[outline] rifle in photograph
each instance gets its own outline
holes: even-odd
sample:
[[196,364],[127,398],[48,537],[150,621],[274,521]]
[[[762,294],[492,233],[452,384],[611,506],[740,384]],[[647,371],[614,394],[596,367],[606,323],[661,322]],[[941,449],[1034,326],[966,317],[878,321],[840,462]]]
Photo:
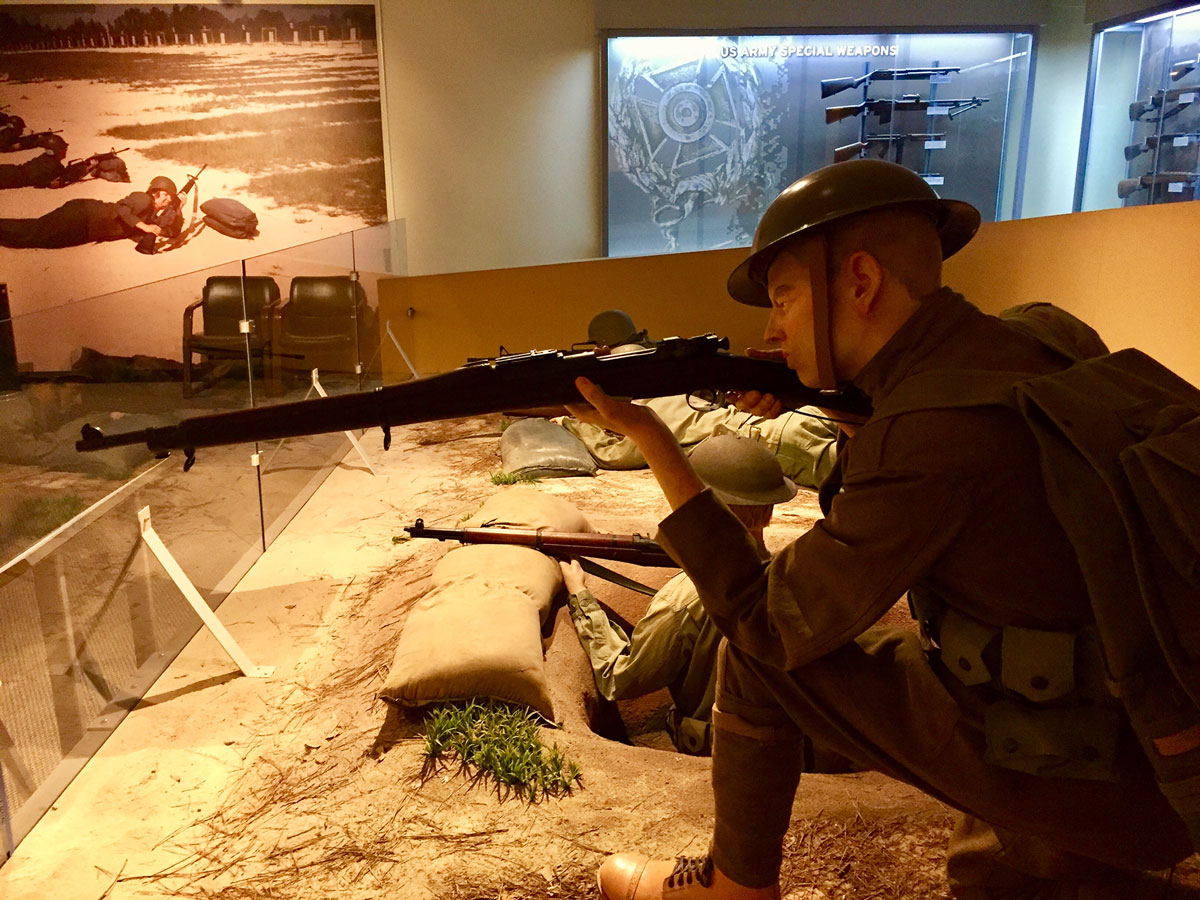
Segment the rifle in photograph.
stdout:
[[442,529],[426,528],[422,519],[418,518],[413,525],[403,527],[411,538],[457,541],[462,544],[512,545],[531,548],[563,560],[584,557],[617,561],[650,567],[665,567],[678,568],[678,564],[652,539],[638,534],[580,533],[494,527],[477,527],[461,529]]
[[938,76],[949,75],[960,71],[960,67],[951,67],[902,68],[894,69],[877,69],[862,75],[824,79],[820,81],[821,95],[823,99],[848,89],[858,88],[865,84],[878,81],[926,80]]
[[1154,150],[1166,142],[1169,147],[1176,139],[1185,138],[1189,144],[1195,139],[1200,138],[1200,132],[1174,132],[1148,136],[1142,143],[1128,145],[1123,149],[1126,160],[1131,161],[1143,153]]
[[187,179],[182,188],[179,188],[178,195],[181,198],[194,188],[200,175],[206,170],[208,164],[203,164],[197,172],[187,177]]
[[1162,109],[1166,103],[1178,101],[1190,95],[1194,95],[1184,100],[1163,114],[1164,119],[1177,114],[1191,105],[1200,89],[1200,84],[1183,87],[1157,91],[1148,98],[1131,103],[1129,109],[1129,117],[1131,121],[1136,121],[1142,118],[1148,113],[1156,112]]
[[193,463],[195,448],[376,427],[383,428],[385,449],[389,448],[391,426],[499,412],[516,408],[551,406],[581,402],[574,379],[586,376],[611,395],[639,399],[685,394],[711,394],[712,400],[722,400],[721,391],[757,390],[774,394],[787,406],[815,405],[857,417],[871,414],[869,399],[854,389],[824,391],[806,387],[784,363],[728,353],[728,339],[709,334],[690,338],[667,338],[641,350],[618,354],[548,350],[498,357],[467,364],[457,369],[359,393],[311,399],[187,418],[177,424],[108,435],[92,425],[84,425],[76,450],[89,451],[142,443],[159,455],[178,448],[186,453],[185,470]]
[[946,133],[909,133],[905,134],[871,135],[859,141],[835,148],[833,156],[835,162],[840,162],[863,155],[873,143],[881,145],[878,156],[883,159],[893,145],[898,146],[896,162],[900,162],[900,153],[905,142],[911,140],[937,140],[944,139]]
[[[119,150],[114,148],[106,152],[95,153],[85,158],[76,158],[67,162],[64,166],[63,172],[51,186],[55,187],[61,187],[78,182],[91,175],[95,175],[97,169],[105,162],[118,159],[120,154],[125,152],[130,148],[126,147]],[[129,182],[128,174],[122,168],[120,180]],[[118,180],[115,174],[106,180]]]
[[1137,191],[1160,185],[1182,183],[1194,183],[1200,179],[1200,173],[1192,172],[1166,172],[1155,174],[1149,174],[1134,178],[1124,179],[1118,182],[1117,191],[1119,199],[1125,199]]
[[15,139],[8,147],[9,151],[33,149],[41,146],[41,141],[48,136],[62,133],[62,129],[54,129],[27,133]]
[[916,94],[906,94],[897,99],[885,99],[865,100],[857,104],[827,108],[825,113],[826,123],[830,124],[866,113],[877,117],[879,124],[887,125],[895,112],[922,111],[938,108],[946,108],[948,117],[952,119],[972,109],[978,108],[989,99],[980,97],[924,100]]

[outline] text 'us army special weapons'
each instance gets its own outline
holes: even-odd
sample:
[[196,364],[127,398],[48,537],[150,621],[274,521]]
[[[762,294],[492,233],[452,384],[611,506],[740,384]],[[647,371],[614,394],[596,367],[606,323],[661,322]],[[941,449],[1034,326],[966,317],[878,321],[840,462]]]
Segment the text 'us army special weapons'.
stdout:
[[384,429],[384,449],[389,448],[391,426],[583,401],[575,386],[576,377],[587,377],[611,395],[639,399],[696,393],[718,403],[722,391],[756,390],[773,394],[788,407],[815,405],[853,416],[868,416],[871,410],[868,398],[853,389],[822,391],[806,387],[784,363],[727,353],[728,339],[709,334],[691,338],[667,338],[646,349],[617,354],[547,350],[475,361],[453,370],[363,392],[190,417],[174,425],[108,435],[86,424],[75,449],[86,452],[142,443],[160,456],[178,448],[186,454],[185,469],[190,468],[196,448],[376,427]]
[[1140,189],[1146,189],[1161,185],[1182,184],[1194,184],[1200,180],[1200,173],[1178,172],[1166,172],[1155,174],[1149,174],[1134,178],[1124,179],[1118,182],[1117,191],[1119,199],[1125,199]]
[[826,98],[845,90],[855,88],[876,81],[924,80],[959,72],[961,67],[930,67],[920,68],[877,69],[859,76],[854,76],[824,79],[820,83],[822,99]]
[[860,141],[835,148],[833,157],[835,162],[840,162],[863,155],[866,150],[873,144],[879,145],[878,156],[883,159],[893,145],[897,148],[897,154],[896,163],[900,162],[904,143],[911,140],[940,140],[945,138],[945,133],[909,133],[904,134],[870,135]]
[[1124,149],[1124,155],[1127,160],[1131,161],[1143,153],[1154,150],[1160,146],[1185,146],[1200,138],[1200,132],[1177,132],[1149,136],[1140,144],[1127,145]]
[[1134,101],[1129,108],[1129,117],[1131,121],[1137,121],[1145,117],[1149,113],[1154,113],[1157,118],[1157,113],[1164,108],[1166,103],[1179,101],[1177,105],[1162,112],[1162,119],[1171,118],[1190,106],[1200,95],[1200,84],[1183,87],[1156,91],[1147,99]]
[[867,100],[853,105],[830,107],[826,109],[826,124],[830,124],[865,113],[873,114],[877,117],[879,124],[885,125],[890,122],[894,113],[901,112],[946,109],[946,115],[952,119],[971,109],[978,108],[989,99],[980,97],[924,100],[917,94],[906,94],[897,99],[881,99]]

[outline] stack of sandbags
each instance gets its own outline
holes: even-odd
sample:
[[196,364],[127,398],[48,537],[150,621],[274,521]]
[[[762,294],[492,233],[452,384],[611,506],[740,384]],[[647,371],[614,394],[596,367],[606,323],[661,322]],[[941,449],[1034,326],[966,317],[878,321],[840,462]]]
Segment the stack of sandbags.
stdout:
[[[389,676],[379,696],[406,707],[418,707],[433,702],[488,697],[530,707],[549,721],[555,721],[544,672],[541,632],[553,598],[563,583],[557,562],[532,548],[498,545],[465,545],[448,552],[430,574],[433,587],[411,610],[401,635]],[[583,515],[570,503],[532,488],[510,487],[490,498],[479,511],[462,523],[462,528],[499,527],[575,532],[592,530]]]

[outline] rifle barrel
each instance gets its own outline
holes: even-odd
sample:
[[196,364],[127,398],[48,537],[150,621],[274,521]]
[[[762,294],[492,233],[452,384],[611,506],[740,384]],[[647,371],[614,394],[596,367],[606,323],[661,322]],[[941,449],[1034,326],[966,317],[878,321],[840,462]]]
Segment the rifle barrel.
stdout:
[[654,540],[638,534],[579,533],[493,527],[480,527],[461,529],[431,529],[424,526],[423,520],[417,519],[414,525],[403,528],[412,538],[456,541],[465,545],[477,544],[523,546],[560,558],[567,558],[579,556],[612,560],[647,566],[677,568],[678,564]]
[[84,425],[76,449],[82,452],[143,443],[154,452],[270,440],[380,426],[385,427],[498,412],[520,406],[554,406],[583,401],[574,384],[576,377],[587,377],[611,395],[642,399],[703,391],[756,390],[776,395],[787,406],[817,405],[855,416],[870,415],[870,401],[855,390],[822,391],[805,387],[784,363],[727,353],[728,340],[711,334],[687,339],[669,338],[646,350],[616,355],[546,351],[486,360],[446,372],[364,392],[310,399],[186,418],[177,424],[106,436],[92,425]]

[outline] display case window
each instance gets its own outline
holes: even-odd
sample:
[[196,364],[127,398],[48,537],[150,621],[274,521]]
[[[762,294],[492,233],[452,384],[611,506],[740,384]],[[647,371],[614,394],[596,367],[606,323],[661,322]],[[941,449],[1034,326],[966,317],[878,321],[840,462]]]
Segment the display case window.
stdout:
[[667,36],[611,35],[606,38],[607,158],[606,252],[614,256],[748,246],[762,211],[785,186],[805,174],[833,162],[862,156],[895,161],[919,173],[940,193],[977,205],[986,221],[1019,217],[1033,45],[1031,32],[996,33],[712,35]]
[[1195,200],[1200,164],[1200,6],[1191,6],[1101,28],[1094,40],[1084,124],[1080,171],[1075,206],[1079,211]]

